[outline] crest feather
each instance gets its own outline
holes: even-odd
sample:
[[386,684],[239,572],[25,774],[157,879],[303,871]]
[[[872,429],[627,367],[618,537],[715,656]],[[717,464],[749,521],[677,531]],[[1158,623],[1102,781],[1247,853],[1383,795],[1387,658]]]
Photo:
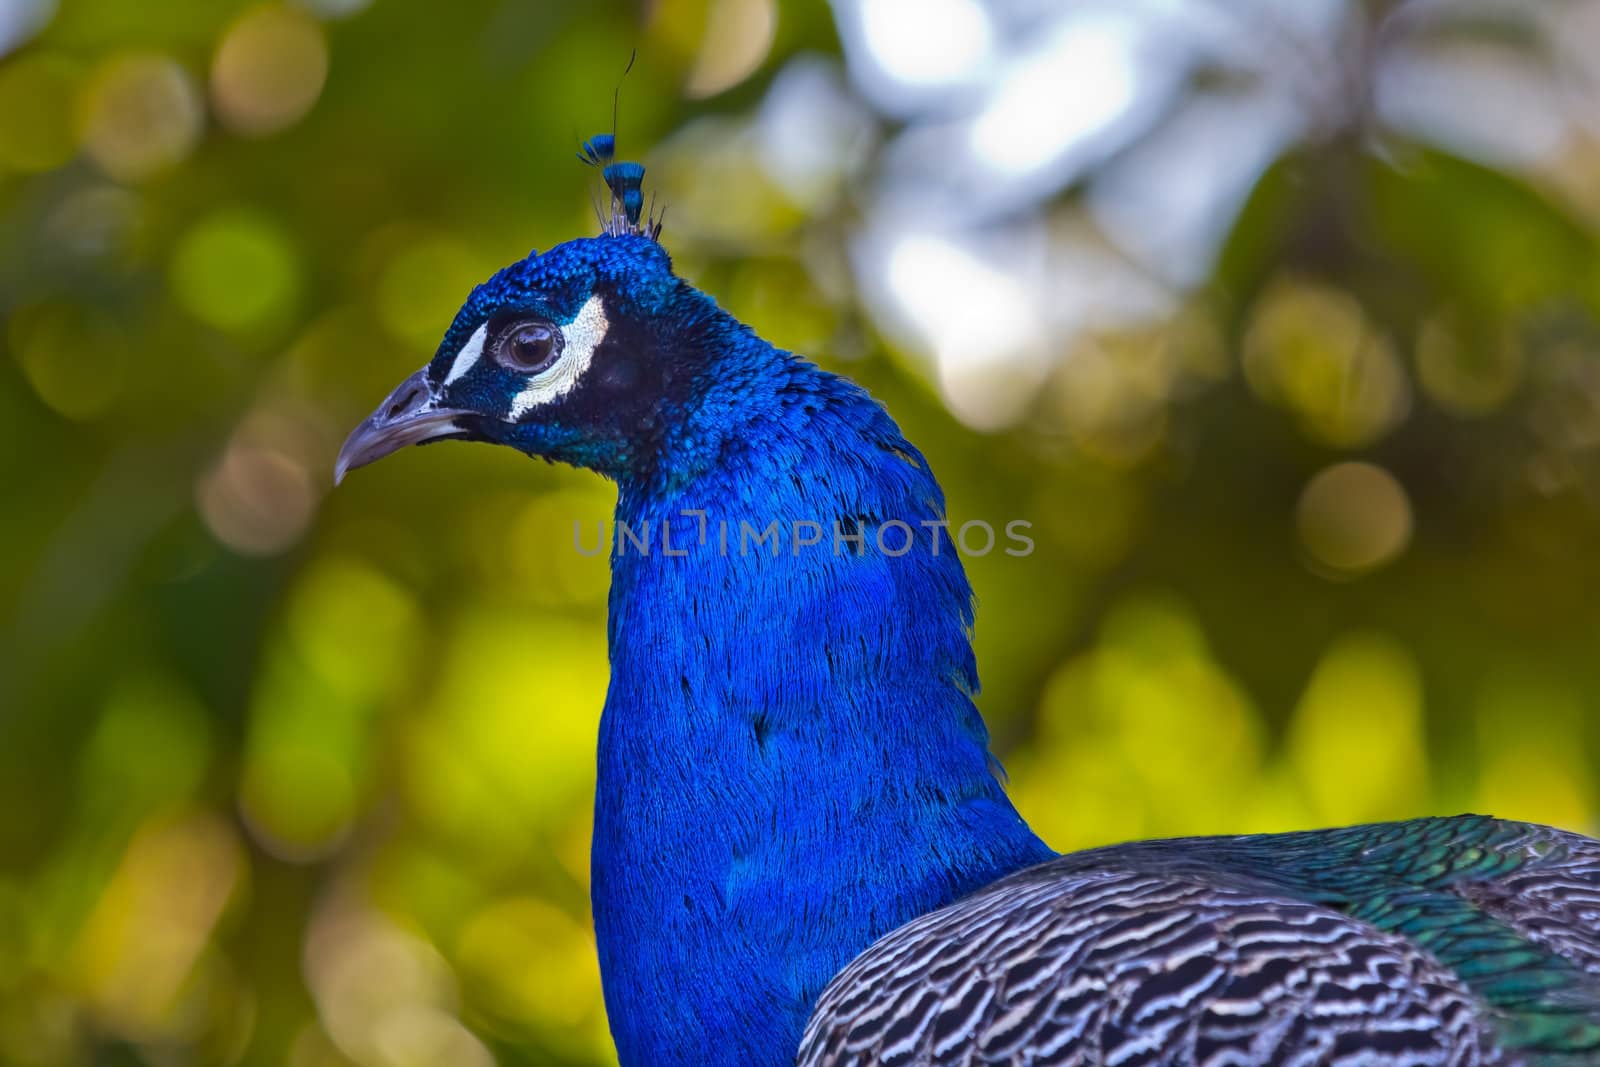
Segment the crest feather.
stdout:
[[615,137],[611,134],[599,134],[582,143],[578,157],[585,164],[601,168],[602,178],[609,191],[609,212],[602,212],[597,204],[597,214],[603,233],[611,236],[636,235],[655,240],[660,234],[663,213],[655,211],[653,198],[650,212],[645,211],[642,183],[647,169],[636,161],[615,161]]

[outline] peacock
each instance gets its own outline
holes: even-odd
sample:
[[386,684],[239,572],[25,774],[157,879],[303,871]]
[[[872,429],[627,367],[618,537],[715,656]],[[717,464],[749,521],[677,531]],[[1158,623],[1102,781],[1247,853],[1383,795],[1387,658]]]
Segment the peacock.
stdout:
[[608,627],[611,677],[600,725],[591,861],[593,918],[609,1023],[623,1065],[1023,1064],[1566,1065],[1600,1063],[1600,842],[1547,827],[1469,815],[1284,834],[1138,842],[1060,856],[1034,834],[1009,801],[975,699],[972,592],[947,532],[944,496],[925,458],[862,387],[768,343],[675,273],[642,197],[643,166],[615,159],[615,139],[605,134],[583,144],[611,191],[598,236],[574,239],[505,267],[470,293],[433,356],[349,435],[335,477],[411,444],[479,440],[596,472],[617,484]]

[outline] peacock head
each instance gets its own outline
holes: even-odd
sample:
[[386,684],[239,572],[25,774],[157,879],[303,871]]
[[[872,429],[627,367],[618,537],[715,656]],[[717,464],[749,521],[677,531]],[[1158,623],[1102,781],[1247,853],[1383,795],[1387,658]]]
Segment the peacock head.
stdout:
[[657,242],[660,217],[644,213],[640,187],[645,168],[635,163],[612,161],[613,138],[601,135],[584,144],[580,158],[601,167],[610,195],[610,212],[601,216],[602,235],[567,242],[506,267],[474,290],[458,312],[431,362],[401,383],[347,439],[337,460],[335,479],[408,445],[450,440],[477,440],[508,445],[530,455],[590,468],[621,481],[652,466],[677,414],[692,410],[705,359],[693,336],[712,303],[674,276],[668,255]]

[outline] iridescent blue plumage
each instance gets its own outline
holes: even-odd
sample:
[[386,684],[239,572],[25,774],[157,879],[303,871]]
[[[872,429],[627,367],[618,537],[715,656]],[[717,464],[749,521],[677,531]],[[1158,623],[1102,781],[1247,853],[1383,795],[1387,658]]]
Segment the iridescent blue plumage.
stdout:
[[615,136],[611,134],[599,134],[584,142],[578,154],[579,160],[593,166],[605,166],[611,163],[615,155]]
[[1142,843],[1056,858],[1007,801],[977,708],[971,588],[946,537],[943,493],[923,457],[864,389],[766,342],[676,275],[635,200],[644,169],[610,161],[615,143],[605,135],[585,143],[582,158],[605,168],[614,206],[603,236],[572,241],[505,268],[470,294],[430,364],[400,386],[345,443],[339,473],[410,444],[457,437],[506,444],[532,456],[593,469],[618,485],[614,547],[609,625],[611,678],[600,728],[591,889],[607,1011],[623,1064],[775,1065],[861,1063],[1156,1063],[1576,1064],[1600,1057],[1600,843],[1539,828],[1479,819],[1428,820],[1300,835]]

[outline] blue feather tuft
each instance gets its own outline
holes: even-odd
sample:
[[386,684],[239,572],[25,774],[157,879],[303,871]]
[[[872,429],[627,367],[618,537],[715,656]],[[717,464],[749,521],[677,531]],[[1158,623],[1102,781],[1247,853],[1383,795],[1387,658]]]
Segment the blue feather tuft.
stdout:
[[583,142],[578,157],[585,164],[602,168],[602,177],[610,193],[610,211],[605,213],[597,203],[596,210],[603,233],[610,236],[634,235],[657,239],[661,228],[661,213],[653,209],[646,214],[642,185],[646,171],[642,164],[630,161],[615,161],[616,143],[614,134],[599,134]]
[[635,162],[618,162],[606,166],[603,171],[603,178],[615,197],[621,204],[630,227],[637,228],[643,208],[642,182],[645,172],[644,166]]
[[599,134],[582,143],[578,157],[580,161],[593,166],[604,166],[611,163],[615,155],[615,137],[611,134]]

